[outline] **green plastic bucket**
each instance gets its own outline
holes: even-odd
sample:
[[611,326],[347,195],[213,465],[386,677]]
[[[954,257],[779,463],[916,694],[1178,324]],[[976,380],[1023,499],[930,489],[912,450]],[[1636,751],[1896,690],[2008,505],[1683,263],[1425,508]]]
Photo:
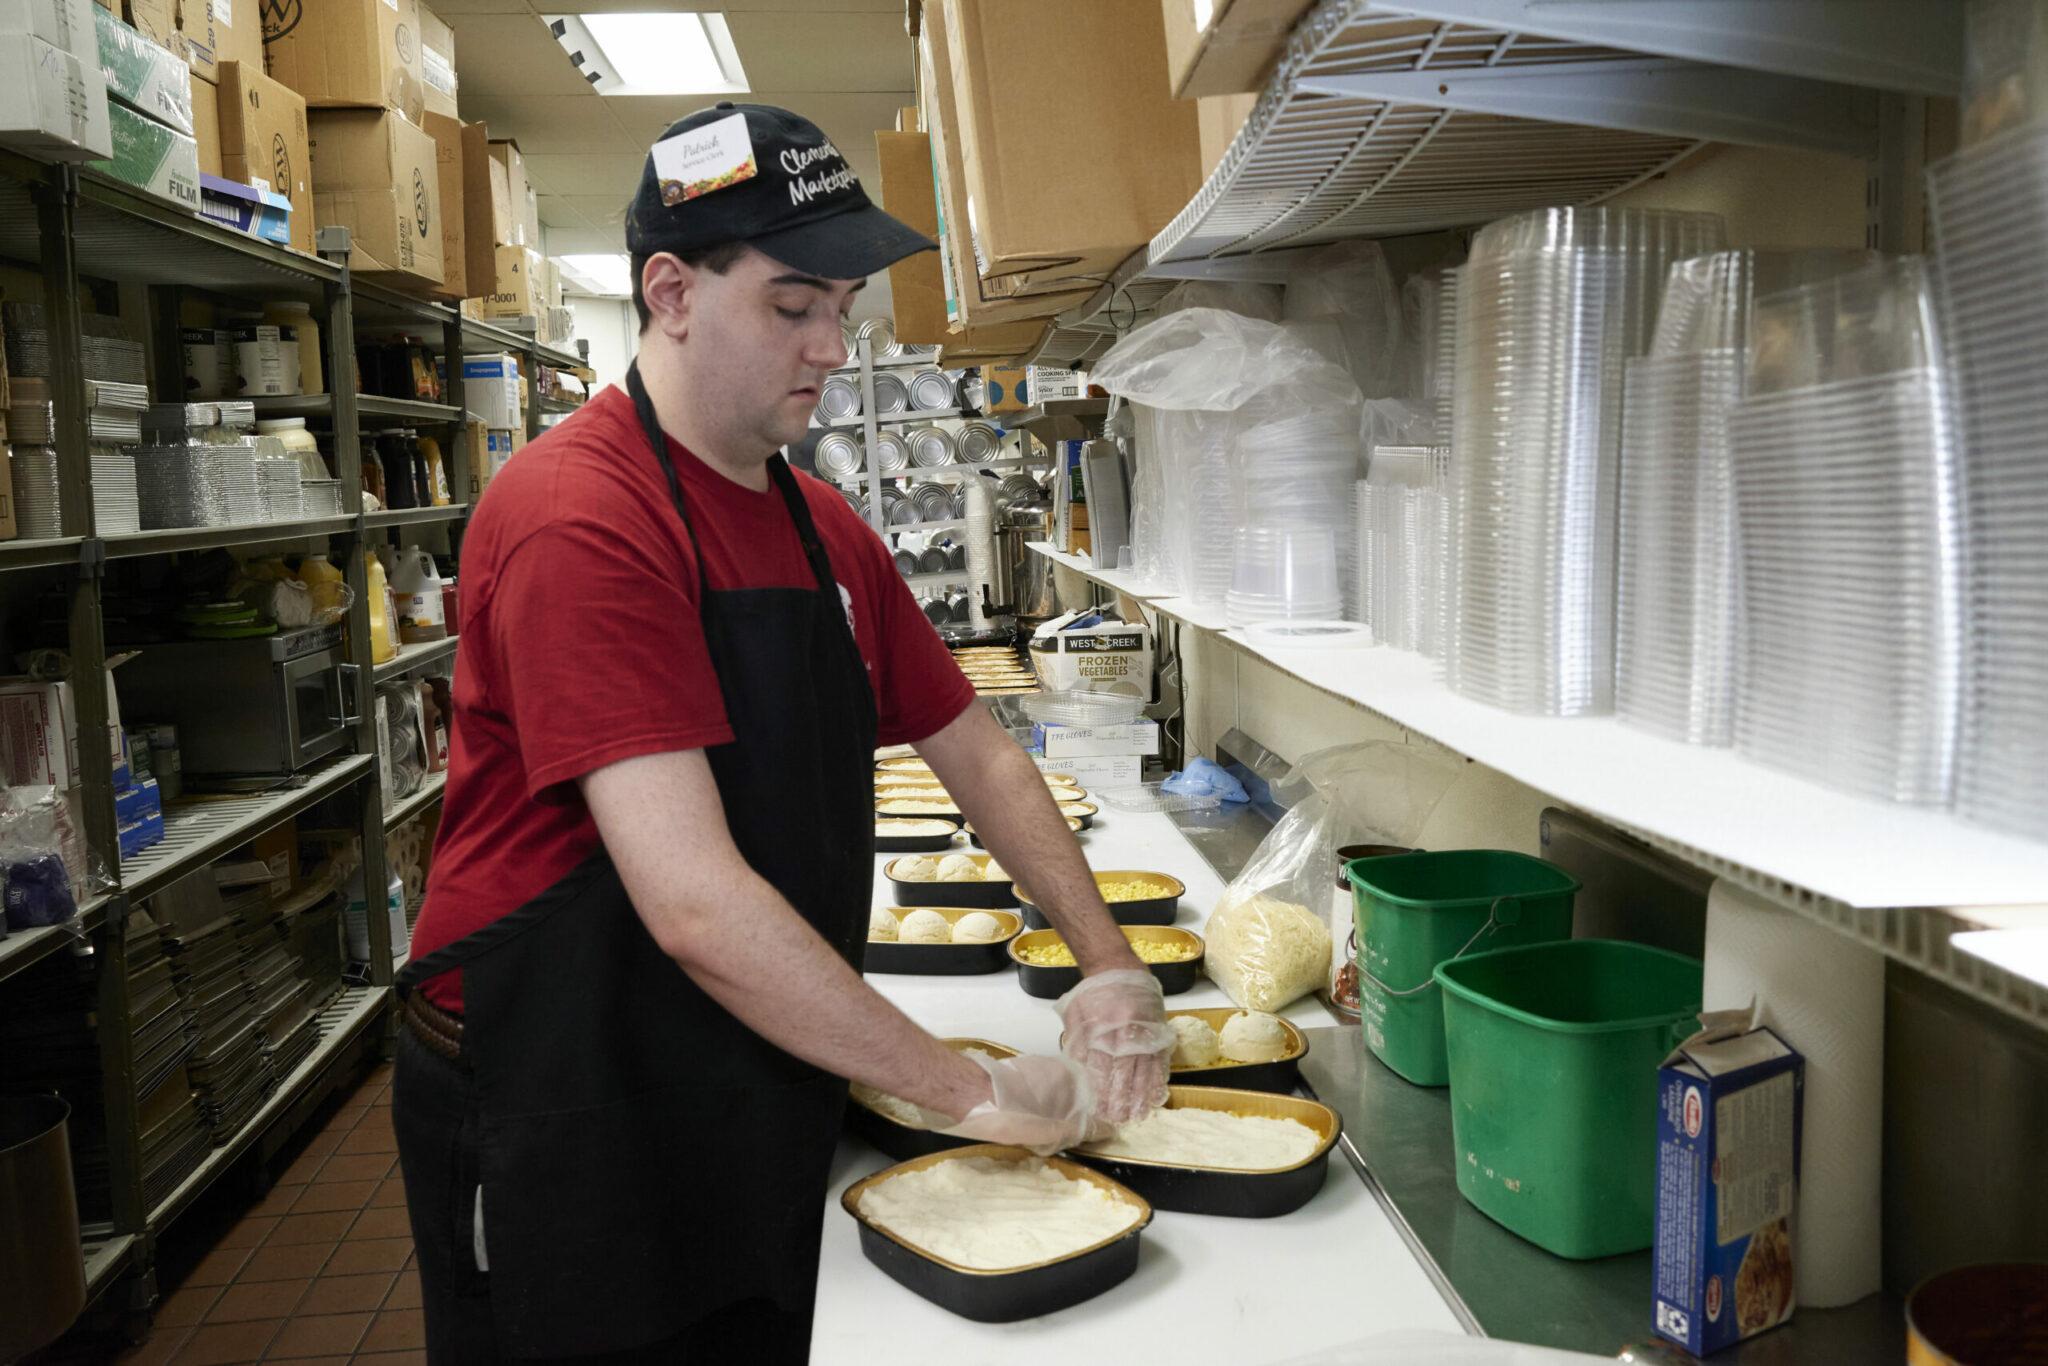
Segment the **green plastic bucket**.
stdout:
[[1400,1076],[1418,1085],[1439,1086],[1449,1083],[1440,992],[1432,975],[1438,964],[1466,953],[1566,938],[1570,935],[1577,880],[1547,861],[1508,851],[1458,849],[1354,860],[1345,867],[1353,888],[1361,1021],[1370,1050]]
[[1668,1053],[1694,1030],[1702,996],[1702,965],[1695,959],[1629,942],[1581,939],[1476,954],[1439,966],[1448,1046],[1456,1173],[1460,1192],[1480,1210],[1518,1235],[1561,1257],[1587,1259],[1640,1250],[1654,1242],[1657,1070]]

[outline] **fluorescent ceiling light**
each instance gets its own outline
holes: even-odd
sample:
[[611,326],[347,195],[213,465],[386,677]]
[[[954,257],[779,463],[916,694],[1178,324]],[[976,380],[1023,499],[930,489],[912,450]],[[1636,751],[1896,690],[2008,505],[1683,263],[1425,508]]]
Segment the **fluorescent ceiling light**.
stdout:
[[571,254],[555,257],[577,292],[606,297],[630,297],[632,284],[629,258],[622,254]]
[[684,13],[598,13],[543,16],[557,40],[588,83],[601,96],[745,93],[750,89],[722,13],[688,12]]

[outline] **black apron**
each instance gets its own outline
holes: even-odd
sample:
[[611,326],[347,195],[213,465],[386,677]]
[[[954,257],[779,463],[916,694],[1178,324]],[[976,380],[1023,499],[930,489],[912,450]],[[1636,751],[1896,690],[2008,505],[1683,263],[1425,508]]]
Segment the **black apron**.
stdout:
[[[825,1192],[847,1086],[756,1035],[695,985],[657,946],[636,914],[611,861],[601,848],[560,882],[501,920],[409,964],[397,978],[401,993],[450,968],[464,970],[464,1052],[475,1077],[489,1293],[501,1351],[514,1356],[569,1356],[621,1351],[696,1331],[753,1361],[807,1360]],[[666,442],[635,366],[627,386],[697,556],[702,625],[735,740],[706,751],[738,851],[857,970],[864,950],[872,880],[871,783],[877,712],[848,614],[804,498],[780,455],[769,466],[815,577],[814,587],[714,591]]]

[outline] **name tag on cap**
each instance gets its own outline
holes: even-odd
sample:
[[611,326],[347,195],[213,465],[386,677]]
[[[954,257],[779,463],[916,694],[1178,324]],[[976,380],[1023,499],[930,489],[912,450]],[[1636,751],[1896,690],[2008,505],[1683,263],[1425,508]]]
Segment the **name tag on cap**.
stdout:
[[671,206],[751,179],[759,172],[744,113],[736,113],[728,117],[658,142],[650,149],[664,204]]

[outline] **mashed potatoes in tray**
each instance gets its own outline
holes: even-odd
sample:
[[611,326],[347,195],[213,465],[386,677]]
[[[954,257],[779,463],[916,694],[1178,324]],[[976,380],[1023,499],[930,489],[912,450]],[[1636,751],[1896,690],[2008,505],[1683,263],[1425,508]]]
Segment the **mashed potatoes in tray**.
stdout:
[[1124,1126],[1108,1139],[1083,1145],[1083,1151],[1100,1156],[1129,1158],[1175,1166],[1219,1168],[1246,1171],[1269,1171],[1295,1167],[1313,1155],[1322,1140],[1316,1131],[1291,1118],[1240,1115],[1214,1109],[1158,1109],[1147,1117]]
[[990,1272],[1023,1267],[1072,1255],[1109,1240],[1141,1221],[1142,1211],[1091,1182],[1069,1176],[1041,1159],[1011,1161],[966,1155],[880,1181],[863,1193],[857,1205],[863,1217],[918,1249],[958,1266]]

